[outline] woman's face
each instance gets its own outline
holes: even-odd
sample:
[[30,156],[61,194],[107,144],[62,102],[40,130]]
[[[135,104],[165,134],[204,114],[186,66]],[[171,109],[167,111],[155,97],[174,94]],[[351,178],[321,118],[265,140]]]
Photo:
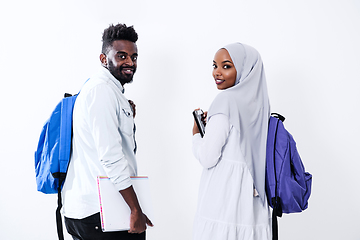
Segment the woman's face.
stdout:
[[218,50],[214,57],[213,64],[213,76],[218,89],[222,90],[226,89],[235,85],[237,73],[236,69],[228,52],[226,49],[221,49],[219,50]]

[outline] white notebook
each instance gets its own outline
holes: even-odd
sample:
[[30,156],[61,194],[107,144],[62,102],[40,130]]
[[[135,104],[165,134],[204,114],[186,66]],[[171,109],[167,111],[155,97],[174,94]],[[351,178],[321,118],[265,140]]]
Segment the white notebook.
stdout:
[[[130,209],[120,193],[116,190],[115,185],[111,182],[109,178],[105,176],[98,176],[97,179],[99,193],[100,207],[100,212],[101,218],[102,228],[104,232],[111,231],[122,231],[130,229]],[[151,199],[150,194],[150,190],[149,181],[148,177],[131,177],[133,187],[138,199],[141,208],[144,214],[146,214],[149,219],[152,220],[153,212]]]

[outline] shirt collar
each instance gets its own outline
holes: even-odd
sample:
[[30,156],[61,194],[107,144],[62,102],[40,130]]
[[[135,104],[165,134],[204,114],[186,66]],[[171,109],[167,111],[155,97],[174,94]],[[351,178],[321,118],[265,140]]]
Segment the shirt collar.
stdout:
[[110,80],[119,88],[122,93],[124,93],[125,89],[124,88],[121,84],[120,81],[117,80],[110,72],[107,68],[103,67],[101,67],[101,71],[100,69],[101,74],[105,76]]

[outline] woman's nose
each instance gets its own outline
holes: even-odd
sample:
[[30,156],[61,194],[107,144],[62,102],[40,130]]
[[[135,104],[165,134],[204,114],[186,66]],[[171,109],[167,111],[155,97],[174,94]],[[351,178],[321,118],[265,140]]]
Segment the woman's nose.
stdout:
[[214,70],[214,75],[215,77],[220,76],[221,76],[221,71],[217,68],[215,69]]

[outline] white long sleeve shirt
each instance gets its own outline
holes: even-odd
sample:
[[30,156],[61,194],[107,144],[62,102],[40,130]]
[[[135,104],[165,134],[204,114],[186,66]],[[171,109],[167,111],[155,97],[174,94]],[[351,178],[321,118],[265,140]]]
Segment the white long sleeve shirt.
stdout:
[[89,79],[83,87],[75,103],[73,114],[73,131],[72,154],[65,182],[62,190],[63,210],[63,215],[69,218],[81,219],[96,213],[100,211],[99,199],[96,180],[98,176],[108,176],[115,185],[118,190],[123,190],[131,186],[130,176],[137,176],[137,167],[135,155],[134,124],[133,113],[131,107],[123,93],[124,90],[122,86],[106,68],[101,67],[98,73]]

